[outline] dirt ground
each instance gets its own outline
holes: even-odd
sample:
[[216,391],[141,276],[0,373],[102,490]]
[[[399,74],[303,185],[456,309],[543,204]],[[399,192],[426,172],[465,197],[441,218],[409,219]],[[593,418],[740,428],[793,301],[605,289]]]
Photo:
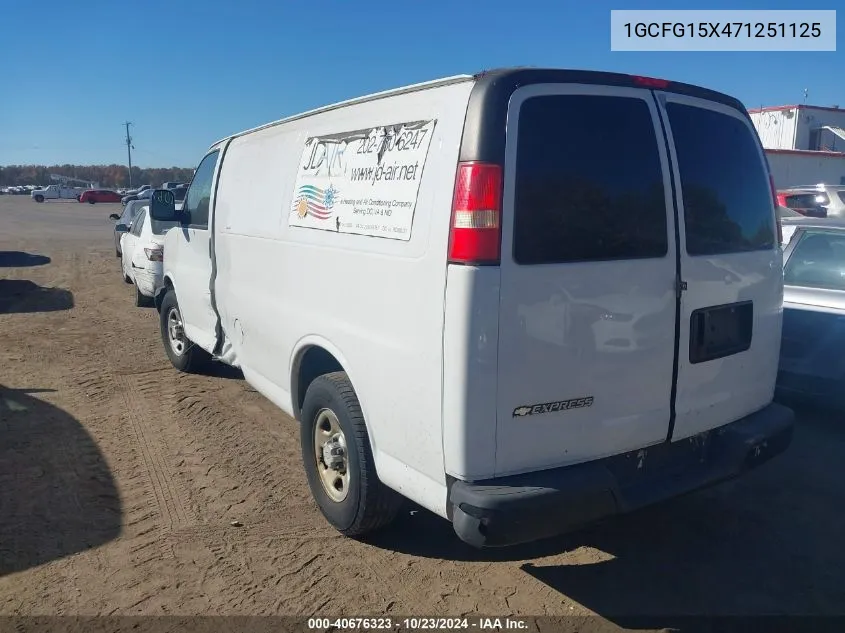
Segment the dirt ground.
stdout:
[[411,505],[394,526],[365,543],[343,538],[327,526],[312,503],[300,462],[297,426],[234,373],[221,369],[211,376],[185,376],[171,368],[162,350],[155,310],[132,307],[132,288],[121,280],[108,217],[119,205],[50,202],[40,205],[24,197],[0,196],[0,615],[263,615],[294,614],[323,615],[598,615],[594,621],[624,625],[628,616],[654,616],[657,628],[684,622],[679,616],[691,614],[845,614],[845,421],[840,413],[799,409],[795,440],[788,453],[742,479],[550,542],[499,551],[476,551],[460,543],[447,522]]

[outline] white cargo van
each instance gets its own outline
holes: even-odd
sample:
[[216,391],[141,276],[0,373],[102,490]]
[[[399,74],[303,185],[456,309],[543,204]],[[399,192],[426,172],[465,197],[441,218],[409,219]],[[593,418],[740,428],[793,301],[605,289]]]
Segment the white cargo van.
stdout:
[[734,98],[689,85],[619,74],[563,70],[516,69],[461,76],[367,96],[299,115],[217,141],[198,165],[181,211],[174,210],[172,193],[158,191],[151,201],[151,216],[182,223],[165,235],[164,284],[157,293],[164,347],[175,368],[194,372],[212,358],[241,368],[248,383],[301,423],[302,458],[312,493],[326,519],[345,535],[361,535],[391,521],[403,496],[452,521],[459,538],[476,546],[506,545],[545,537],[738,475],[786,449],[792,438],[793,412],[772,402],[780,347],[783,281],[774,196],[762,147],[744,107]]

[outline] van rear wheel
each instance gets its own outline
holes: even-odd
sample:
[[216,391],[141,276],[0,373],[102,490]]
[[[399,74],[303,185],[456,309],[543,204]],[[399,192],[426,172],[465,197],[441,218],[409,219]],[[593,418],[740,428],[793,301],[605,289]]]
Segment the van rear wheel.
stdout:
[[174,290],[170,288],[167,292],[162,302],[160,313],[160,329],[165,351],[172,365],[178,370],[188,373],[198,373],[207,365],[211,357],[207,352],[190,341],[184,333],[183,321]]
[[389,524],[396,516],[402,504],[402,497],[382,483],[378,478],[363,415],[357,397],[345,372],[336,372],[317,377],[309,386],[304,399],[301,416],[301,445],[303,462],[311,492],[322,514],[333,527],[343,534],[351,537],[362,536]]

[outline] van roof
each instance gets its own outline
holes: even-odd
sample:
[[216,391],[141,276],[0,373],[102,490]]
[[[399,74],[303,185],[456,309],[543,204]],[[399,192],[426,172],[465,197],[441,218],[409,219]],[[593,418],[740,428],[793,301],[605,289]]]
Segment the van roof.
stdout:
[[499,101],[498,111],[505,109],[511,93],[520,86],[539,83],[579,83],[636,87],[659,87],[647,82],[665,83],[660,89],[719,102],[747,113],[742,103],[731,96],[708,89],[684,83],[651,79],[627,74],[601,71],[527,67],[509,67],[447,77],[378,92],[324,106],[287,117],[225,137],[212,144],[212,148],[228,140],[279,125],[343,107],[406,93],[470,81],[477,81],[477,88],[473,95],[467,116],[468,122],[475,119],[476,124],[486,120],[481,111],[493,101]]
[[225,137],[215,142],[212,147],[220,144],[228,140],[278,125],[347,106],[415,91],[470,81],[474,79],[474,75],[457,75],[378,92],[338,102],[293,115],[259,126]]

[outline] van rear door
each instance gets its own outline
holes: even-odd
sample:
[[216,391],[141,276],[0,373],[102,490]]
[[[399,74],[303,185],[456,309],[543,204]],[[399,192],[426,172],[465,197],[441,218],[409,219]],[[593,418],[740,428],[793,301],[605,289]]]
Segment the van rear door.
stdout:
[[667,127],[675,189],[678,193],[680,272],[682,283],[677,384],[672,439],[678,440],[736,420],[769,404],[773,398],[780,346],[783,285],[781,273],[782,255],[777,241],[775,209],[765,156],[747,114],[727,105],[667,91],[656,95]]
[[577,463],[665,441],[669,431],[675,345],[677,253],[669,162],[656,100],[649,89],[583,84],[535,84],[516,89],[508,104],[502,209],[502,240],[497,401],[496,476]]

